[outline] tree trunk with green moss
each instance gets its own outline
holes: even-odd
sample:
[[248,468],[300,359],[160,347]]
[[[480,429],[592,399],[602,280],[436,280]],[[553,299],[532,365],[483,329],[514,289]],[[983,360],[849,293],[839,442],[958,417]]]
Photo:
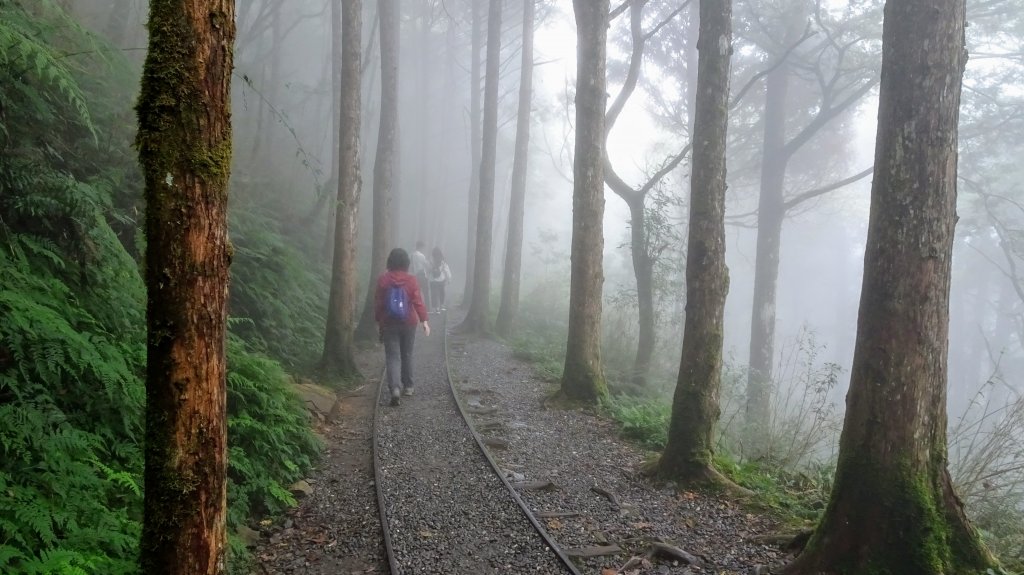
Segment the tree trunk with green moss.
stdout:
[[360,159],[361,95],[361,60],[362,0],[342,0],[341,77],[337,203],[335,207],[335,241],[331,287],[328,305],[324,347],[321,368],[325,375],[331,378],[351,378],[359,375],[354,356],[354,335],[356,307],[356,255],[357,219],[361,185]]
[[227,235],[226,207],[231,158],[230,88],[235,30],[235,9],[233,0],[154,0],[150,3],[149,44],[137,107],[139,129],[136,141],[145,178],[146,222],[147,345],[144,524],[140,548],[140,571],[147,574],[216,574],[225,572],[226,534],[226,428],[225,333],[230,247]]
[[714,429],[720,416],[719,397],[722,363],[724,310],[729,281],[725,258],[726,139],[727,134],[730,60],[732,49],[731,0],[700,0],[699,48],[697,85],[686,274],[686,311],[681,360],[673,403],[667,444],[659,463],[660,473],[688,483],[718,482],[721,478],[713,466]]
[[946,414],[949,290],[955,221],[957,165],[957,125],[962,76],[965,64],[965,0],[889,0],[885,6],[882,71],[874,177],[856,345],[835,482],[826,513],[803,553],[785,571],[790,574],[863,573],[898,575],[976,574],[996,565],[967,519],[947,469]]
[[377,337],[377,327],[374,315],[374,301],[377,278],[384,270],[391,240],[390,227],[393,177],[397,160],[396,155],[398,112],[398,84],[399,16],[395,0],[379,0],[378,5],[381,76],[381,101],[379,130],[374,167],[373,189],[371,271],[363,309],[356,331],[356,338],[366,341],[375,341]]
[[577,31],[576,134],[575,147],[569,321],[565,363],[560,392],[569,400],[594,403],[607,394],[601,361],[601,331],[603,272],[604,159],[606,90],[606,47],[609,0],[573,0]]

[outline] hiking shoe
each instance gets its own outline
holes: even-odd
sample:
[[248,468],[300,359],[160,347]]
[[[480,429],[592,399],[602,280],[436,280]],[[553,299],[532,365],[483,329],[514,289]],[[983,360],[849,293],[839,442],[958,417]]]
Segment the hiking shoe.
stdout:
[[414,394],[414,388],[410,386],[411,387],[406,387],[403,392],[403,395],[408,396],[413,396]]

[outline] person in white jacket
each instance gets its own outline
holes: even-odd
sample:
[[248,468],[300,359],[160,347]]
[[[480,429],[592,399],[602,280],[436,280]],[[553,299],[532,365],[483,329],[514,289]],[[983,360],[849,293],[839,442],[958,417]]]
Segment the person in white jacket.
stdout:
[[430,303],[432,311],[437,312],[445,311],[445,296],[446,286],[450,283],[452,276],[450,268],[444,257],[443,253],[439,247],[433,247],[431,261],[428,276],[430,288],[429,291]]
[[425,244],[422,240],[418,240],[415,245],[415,249],[410,255],[410,268],[409,272],[416,277],[421,287],[423,294],[424,301],[428,304],[434,300],[430,294],[430,284],[429,279],[431,267],[428,257],[423,253],[425,249]]

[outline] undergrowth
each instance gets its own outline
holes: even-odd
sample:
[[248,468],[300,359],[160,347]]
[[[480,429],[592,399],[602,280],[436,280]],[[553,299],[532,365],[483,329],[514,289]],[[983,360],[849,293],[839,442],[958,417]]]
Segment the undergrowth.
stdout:
[[[0,139],[0,343],[0,572],[7,574],[137,574],[138,541],[141,532],[145,381],[145,289],[136,258],[142,251],[137,219],[141,188],[131,143],[130,99],[117,89],[138,81],[118,53],[78,26],[56,2],[0,2]],[[248,323],[257,329],[228,336],[229,527],[232,531],[255,516],[279,512],[294,502],[286,487],[308,471],[321,449],[302,406],[289,388],[290,379],[279,363],[261,352],[298,363],[311,346],[308,335],[276,347],[272,343],[287,326],[280,320],[287,310],[273,310]],[[267,283],[247,283],[252,267],[264,266],[258,257],[237,260],[233,288],[257,301],[275,299],[272,274],[293,294],[307,289],[314,281],[285,267],[258,270]],[[269,232],[247,238],[246,254],[289,254]],[[306,303],[293,321],[315,323]],[[235,543],[232,566],[245,548]],[[64,51],[83,53],[75,58],[63,58]]]
[[[732,481],[756,494],[748,503],[773,515],[794,529],[810,529],[820,517],[828,503],[834,479],[835,447],[841,425],[841,413],[837,413],[829,398],[842,371],[837,364],[817,362],[819,350],[812,333],[804,331],[792,345],[784,346],[777,374],[786,382],[775,385],[767,453],[754,461],[741,456],[745,374],[728,364],[723,371],[721,406],[723,413],[719,424],[715,466]],[[1024,427],[1024,397],[1005,391],[1013,389],[994,375],[951,426],[949,444],[951,471],[968,512],[989,547],[1011,572],[1024,572]],[[666,447],[672,400],[666,395],[652,393],[638,396],[614,395],[603,402],[603,411],[618,424],[621,435],[649,452],[659,453]],[[535,363],[540,377],[556,381],[564,359],[565,330],[549,320],[539,320],[527,314],[511,343],[516,357]]]

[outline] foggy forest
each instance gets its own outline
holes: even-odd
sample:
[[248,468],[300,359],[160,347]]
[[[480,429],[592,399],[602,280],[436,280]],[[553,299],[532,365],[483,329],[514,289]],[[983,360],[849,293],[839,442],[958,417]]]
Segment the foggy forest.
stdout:
[[703,574],[986,575],[1024,573],[1024,28],[1024,2],[1011,0],[0,0],[0,574]]

